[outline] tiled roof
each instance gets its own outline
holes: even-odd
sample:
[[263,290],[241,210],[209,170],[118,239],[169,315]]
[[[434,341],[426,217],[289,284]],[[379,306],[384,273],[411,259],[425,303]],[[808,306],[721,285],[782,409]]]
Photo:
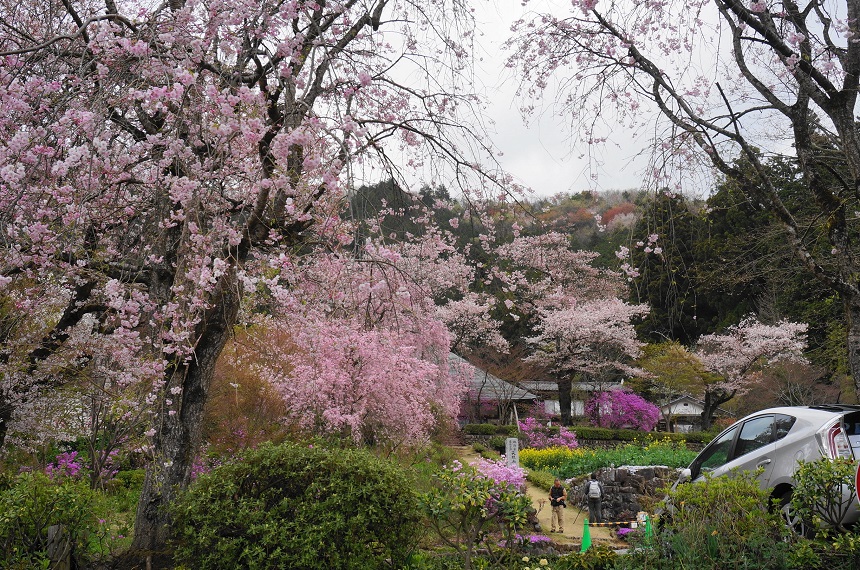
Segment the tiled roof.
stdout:
[[473,365],[464,359],[451,352],[448,358],[452,371],[459,369],[465,371],[474,396],[479,396],[483,400],[534,400],[540,398],[535,394],[497,377]]

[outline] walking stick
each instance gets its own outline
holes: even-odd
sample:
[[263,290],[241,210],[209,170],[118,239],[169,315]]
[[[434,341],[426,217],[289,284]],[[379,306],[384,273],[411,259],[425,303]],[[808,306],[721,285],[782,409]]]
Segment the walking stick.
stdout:
[[578,508],[578,512],[576,516],[575,517],[573,524],[573,526],[574,528],[577,523],[579,518],[583,511],[581,511],[583,510]]

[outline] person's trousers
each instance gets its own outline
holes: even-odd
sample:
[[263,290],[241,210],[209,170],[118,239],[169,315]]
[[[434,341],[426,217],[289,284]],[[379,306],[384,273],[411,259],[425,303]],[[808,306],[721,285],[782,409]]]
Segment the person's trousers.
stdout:
[[602,522],[602,503],[601,499],[595,499],[589,498],[588,500],[589,522],[594,523],[598,523]]
[[559,531],[563,531],[564,509],[563,505],[552,506],[551,525],[553,529],[558,528]]

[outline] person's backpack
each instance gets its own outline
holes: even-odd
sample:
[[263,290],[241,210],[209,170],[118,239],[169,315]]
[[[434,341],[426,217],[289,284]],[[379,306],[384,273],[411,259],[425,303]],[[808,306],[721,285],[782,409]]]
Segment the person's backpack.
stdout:
[[588,498],[601,498],[601,494],[600,485],[597,481],[590,481],[588,491]]

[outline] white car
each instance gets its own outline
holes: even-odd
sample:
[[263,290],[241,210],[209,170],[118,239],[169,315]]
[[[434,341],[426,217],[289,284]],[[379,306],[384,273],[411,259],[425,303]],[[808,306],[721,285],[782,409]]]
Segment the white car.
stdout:
[[[762,489],[771,489],[771,497],[779,500],[781,512],[789,525],[803,533],[802,524],[792,513],[790,502],[794,486],[793,477],[799,461],[810,462],[826,457],[831,459],[860,457],[860,406],[831,404],[827,405],[770,408],[749,415],[726,429],[704,448],[687,469],[682,470],[678,483],[703,479],[707,472],[716,477],[736,469],[742,472],[763,469],[758,479]],[[853,502],[842,524],[856,523],[860,515],[856,498],[848,495],[852,492],[847,486],[844,491],[844,500]]]

